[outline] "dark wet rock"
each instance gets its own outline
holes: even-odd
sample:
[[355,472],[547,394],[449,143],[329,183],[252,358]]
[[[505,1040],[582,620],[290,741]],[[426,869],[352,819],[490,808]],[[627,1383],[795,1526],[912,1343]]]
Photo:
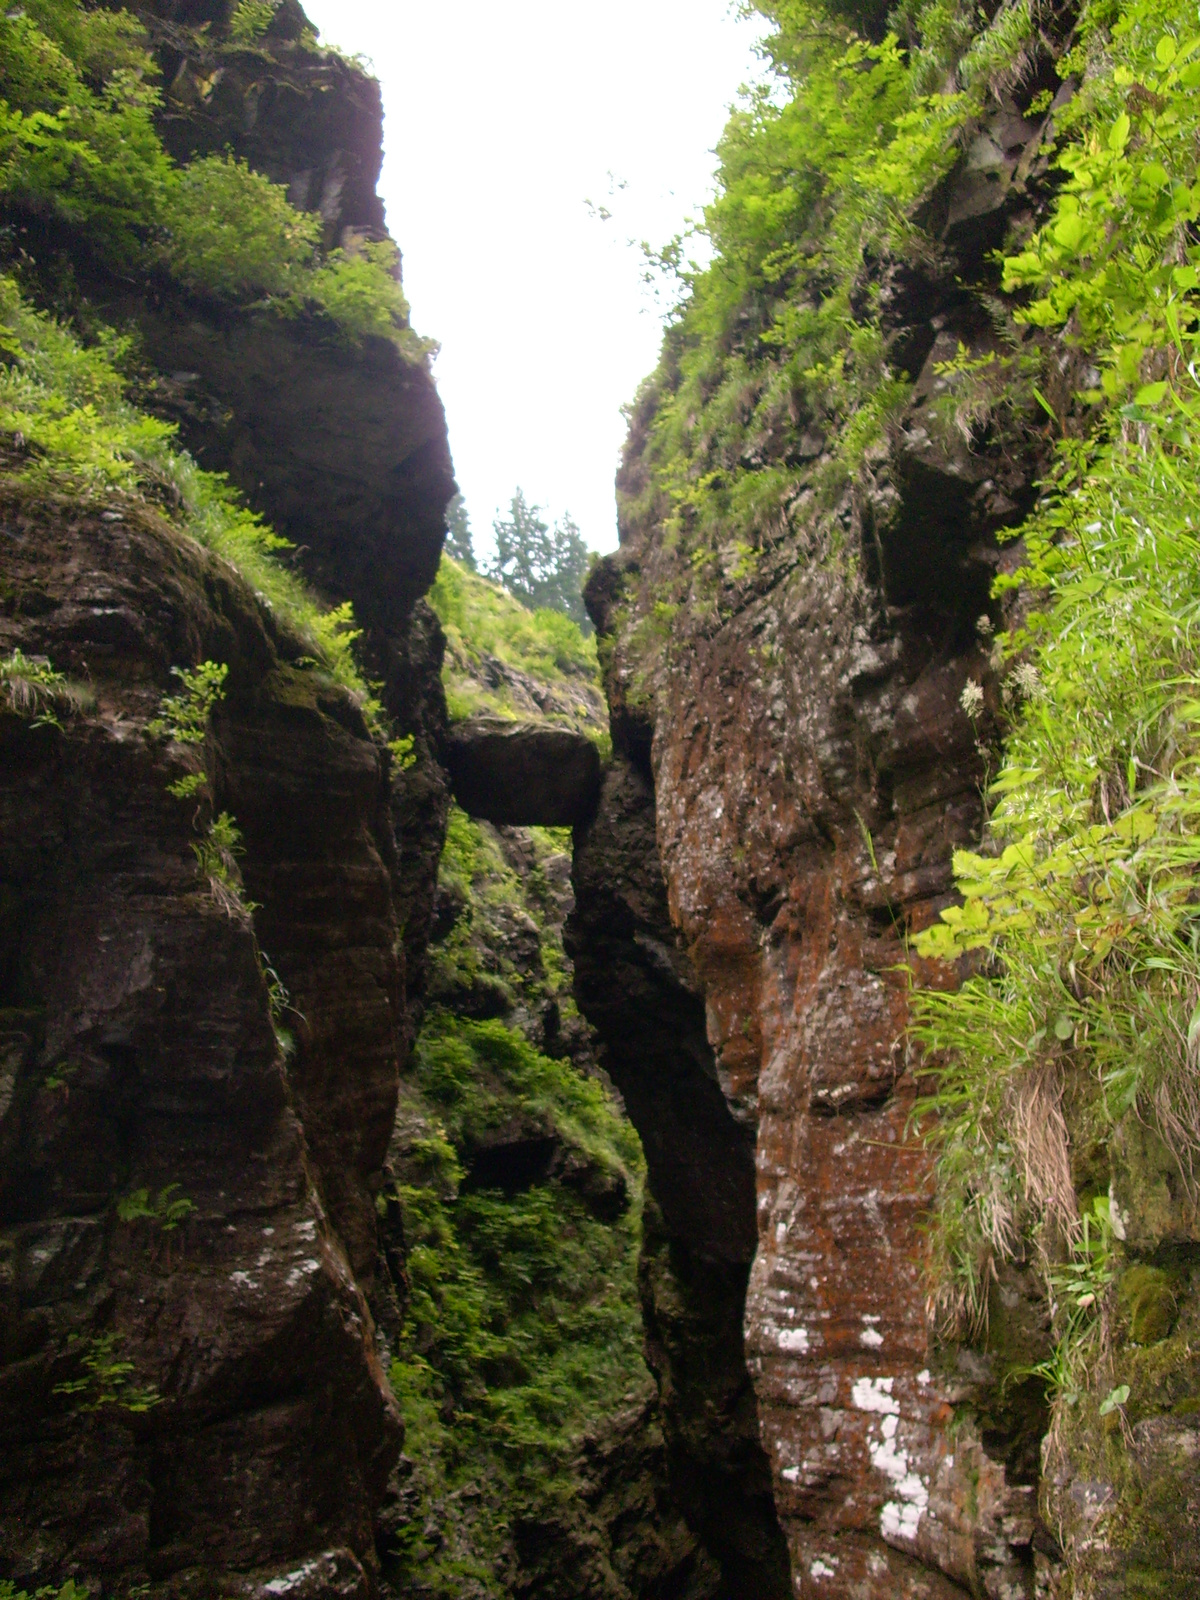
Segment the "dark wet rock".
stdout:
[[[89,682],[95,700],[56,729],[0,716],[0,1022],[8,1091],[0,1094],[0,1544],[9,1573],[29,1589],[72,1573],[95,1592],[122,1576],[154,1595],[260,1593],[284,1571],[332,1562],[338,1581],[313,1593],[369,1595],[374,1565],[373,1516],[400,1444],[400,1424],[376,1356],[363,1290],[375,1271],[374,1185],[392,1123],[405,1010],[384,763],[350,695],[290,663],[302,650],[229,568],[132,503],[116,521],[12,490],[3,501],[5,579],[54,598],[40,616],[0,615],[0,650],[19,648]],[[177,662],[228,661],[227,695],[210,743],[208,777],[216,807],[236,808],[245,843],[241,878],[259,906],[254,918],[200,875],[193,849],[213,812],[207,799],[177,800],[166,787],[197,764],[181,747],[145,736]],[[138,1189],[185,1198],[193,1208],[173,1232],[151,1220],[120,1221],[117,1201]],[[115,1398],[90,1412],[89,1350],[133,1365]],[[286,1062],[274,1029],[262,949],[288,992],[294,1055]],[[129,1409],[137,1390],[154,1396],[149,1410]]]
[[596,747],[584,734],[546,722],[515,722],[496,717],[477,717],[453,725],[447,737],[445,757],[457,801],[469,815],[498,824],[553,827],[570,826],[584,819],[593,805],[600,784],[600,759]]

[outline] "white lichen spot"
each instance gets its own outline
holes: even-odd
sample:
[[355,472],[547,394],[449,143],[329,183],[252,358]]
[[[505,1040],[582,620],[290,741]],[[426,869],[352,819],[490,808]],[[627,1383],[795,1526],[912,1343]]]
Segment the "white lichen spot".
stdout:
[[810,1565],[810,1576],[815,1579],[826,1577],[832,1577],[836,1575],[836,1558],[830,1557],[818,1557]]
[[868,1348],[878,1348],[882,1346],[884,1341],[882,1335],[873,1328],[865,1328],[859,1335],[859,1343]]
[[310,1241],[315,1238],[316,1230],[316,1222],[312,1219],[307,1219],[294,1224],[294,1232],[298,1234],[302,1238]]
[[796,1353],[806,1353],[810,1347],[809,1333],[807,1329],[802,1327],[779,1330],[777,1336],[778,1345],[781,1351]]
[[264,1594],[279,1596],[288,1594],[300,1586],[304,1581],[318,1570],[318,1562],[310,1561],[301,1567],[268,1582],[263,1587]]
[[784,1481],[789,1483],[794,1484],[798,1481],[800,1474],[800,1468],[796,1464],[782,1469],[781,1476]]
[[295,1287],[303,1278],[319,1271],[320,1265],[318,1260],[310,1258],[292,1269],[288,1274],[286,1281],[287,1287]]
[[230,1273],[230,1282],[239,1288],[253,1289],[257,1287],[256,1281],[252,1279],[248,1273],[244,1271],[239,1270]]
[[890,1377],[860,1378],[853,1383],[851,1394],[852,1402],[859,1410],[889,1414],[899,1414],[899,1402],[891,1396],[895,1378]]
[[883,1437],[881,1441],[868,1441],[872,1465],[892,1481],[896,1498],[885,1503],[881,1511],[880,1526],[884,1539],[908,1541],[914,1539],[929,1499],[928,1488],[917,1474],[909,1471],[908,1453],[895,1445],[899,1419],[894,1415],[884,1417],[881,1430]]
[[931,1380],[931,1372],[927,1369],[923,1369],[916,1375],[916,1381],[918,1385],[923,1387],[928,1385]]
[[1115,1197],[1110,1182],[1109,1197],[1109,1212],[1113,1234],[1120,1241],[1126,1241],[1128,1216],[1123,1213]]

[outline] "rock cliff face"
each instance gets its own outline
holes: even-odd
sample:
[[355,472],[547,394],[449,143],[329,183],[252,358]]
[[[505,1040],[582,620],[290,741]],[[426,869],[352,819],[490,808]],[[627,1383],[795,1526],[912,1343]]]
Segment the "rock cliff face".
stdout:
[[[378,1513],[403,1433],[377,1350],[373,1313],[393,1292],[375,1211],[401,1070],[414,1034],[449,788],[432,751],[444,732],[440,627],[420,598],[435,573],[453,480],[442,412],[430,375],[383,340],[340,344],[323,324],[189,298],[168,282],[111,277],[63,222],[30,212],[11,224],[24,284],[72,315],[110,318],[139,331],[139,398],[175,421],[203,465],[228,471],[255,507],[296,543],[303,575],[331,602],[353,601],[387,709],[414,744],[399,770],[353,694],[338,686],[259,594],[137,495],[71,496],[6,481],[0,506],[0,653],[45,661],[86,687],[53,722],[39,722],[7,698],[0,713],[0,1569],[22,1588],[75,1579],[97,1594],[363,1596],[376,1593]],[[217,67],[205,53],[228,8],[160,6],[143,13],[165,71],[164,136],[179,159],[230,145],[322,214],[329,244],[382,236],[379,89],[353,66],[294,44],[305,19],[285,4],[265,41]],[[147,732],[180,669],[208,659],[229,667],[201,747]],[[242,835],[205,857],[211,822],[227,811]],[[22,439],[5,439],[4,469],[26,465]]]
[[[651,1358],[659,1374],[676,1479],[735,1593],[862,1597],[1028,1596],[1055,1545],[1036,1520],[1037,1444],[1044,1418],[1036,1394],[998,1391],[990,1352],[937,1348],[926,1312],[922,1223],[931,1193],[931,1164],[909,1124],[917,1088],[906,1046],[908,932],[924,927],[952,897],[951,852],[979,838],[982,753],[960,697],[968,678],[989,682],[988,652],[975,626],[1002,558],[993,535],[1028,506],[1040,464],[1036,437],[968,450],[928,424],[938,362],[987,338],[967,289],[1015,206],[1034,203],[1037,131],[1010,115],[983,175],[966,158],[934,204],[942,267],[919,274],[876,268],[890,345],[913,379],[907,404],[839,510],[853,560],[815,558],[808,533],[763,543],[748,571],[724,570],[712,605],[674,616],[669,644],[655,631],[655,599],[678,590],[684,561],[666,497],[648,492],[647,438],[660,396],[650,387],[635,414],[619,483],[622,548],[593,574],[586,598],[604,644],[615,753],[595,818],[578,834],[573,944],[580,1004],[606,1041],[605,1060],[642,1135],[661,1220],[649,1236],[642,1280]],[[1044,1334],[1017,1281],[1002,1286],[1009,1338],[1034,1362],[1044,1353]],[[924,968],[919,981],[952,983],[954,974]]]
[[[374,1557],[372,1516],[399,1445],[399,1424],[377,1361],[361,1284],[370,1285],[376,1255],[373,1192],[391,1124],[404,1006],[385,766],[351,698],[296,662],[304,654],[229,570],[133,504],[101,515],[10,493],[4,498],[5,575],[12,598],[3,643],[88,675],[94,702],[58,729],[4,715],[4,1434],[1,1544],[14,1577],[30,1584],[71,1571],[108,1594],[144,1582],[152,1594],[267,1593],[263,1586],[302,1566],[305,1593],[367,1594]],[[233,894],[215,895],[193,852],[195,806],[166,793],[196,762],[144,736],[177,660],[226,660],[230,688],[209,746],[215,806],[237,805],[246,840],[243,881],[260,903],[255,924]],[[119,1221],[114,1198],[141,1189],[152,1206],[165,1190],[194,1208],[177,1234],[154,1219]],[[263,950],[289,990],[296,1055],[286,1066],[273,1025]],[[97,1406],[105,1394],[134,1399],[146,1390],[148,1409]]]

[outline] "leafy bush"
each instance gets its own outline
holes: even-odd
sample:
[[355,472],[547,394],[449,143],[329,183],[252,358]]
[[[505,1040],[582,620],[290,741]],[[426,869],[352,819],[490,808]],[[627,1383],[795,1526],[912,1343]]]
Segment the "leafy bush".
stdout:
[[[0,199],[51,213],[85,231],[88,247],[117,269],[164,267],[195,293],[233,300],[272,298],[286,315],[315,307],[354,344],[371,335],[390,339],[407,359],[424,362],[437,347],[408,328],[408,308],[396,276],[397,252],[390,240],[320,256],[321,218],[291,206],[285,190],[228,153],[210,155],[178,168],[165,152],[154,123],[157,70],[141,23],[129,12],[86,8],[77,0],[41,0],[0,17]],[[250,40],[265,28],[275,7],[256,1],[236,8],[230,25],[234,39]]]
[[292,312],[311,304],[319,308],[356,344],[368,337],[388,338],[413,360],[421,360],[437,351],[436,341],[422,339],[408,327],[409,306],[398,281],[399,251],[391,240],[360,244],[353,252],[334,250],[321,264],[296,284],[287,305]]
[[73,0],[45,0],[0,16],[0,197],[30,203],[86,230],[90,246],[115,261],[137,260],[147,245],[172,168],[151,119],[158,95],[147,84],[155,73],[140,24],[128,13],[86,9]]
[[167,241],[163,254],[174,275],[190,287],[234,299],[284,293],[292,283],[297,269],[313,260],[322,227],[319,215],[299,212],[287,202],[285,189],[250,168],[247,163],[227,155],[212,155],[195,161],[174,175],[167,189],[164,225]]
[[[1136,1125],[1161,1142],[1187,1193],[1195,1194],[1200,1136],[1200,926],[1195,887],[1200,866],[1200,522],[1197,248],[1200,37],[1188,6],[1132,4],[1119,13],[1086,11],[1076,56],[1061,65],[1084,81],[1059,163],[1067,176],[1049,223],[1005,268],[1007,282],[1033,292],[1023,318],[1037,326],[1064,326],[1099,364],[1094,441],[1064,441],[1052,492],[1024,530],[1028,563],[1007,582],[1026,589],[1028,614],[1014,634],[996,641],[1012,718],[984,851],[954,858],[962,901],[915,941],[922,957],[971,960],[978,970],[957,992],[915,994],[916,1034],[931,1054],[937,1089],[923,1108],[936,1113],[938,1298],[952,1317],[979,1317],[992,1271],[1013,1256],[1040,1262],[1060,1341],[1056,1371],[1078,1374],[1079,1352],[1098,1337],[1108,1283],[1074,1294],[1071,1282],[1088,1280],[1107,1195],[1087,1193],[1074,1153],[1098,1151],[1101,1187],[1121,1175],[1109,1156],[1121,1129]],[[1120,1240],[1126,1225],[1114,1203],[1110,1225]]]
[[58,490],[108,506],[115,491],[162,515],[161,501],[168,498],[178,527],[232,563],[267,603],[278,609],[334,677],[369,703],[369,692],[354,662],[351,647],[355,632],[349,604],[322,612],[301,581],[273,558],[285,544],[239,498],[222,476],[200,470],[189,455],[172,444],[174,428],[137,410],[124,397],[124,382],[115,363],[122,353],[119,340],[109,334],[90,349],[64,327],[27,306],[12,279],[0,275],[0,413],[0,428],[20,436],[32,451],[19,477],[35,488]]

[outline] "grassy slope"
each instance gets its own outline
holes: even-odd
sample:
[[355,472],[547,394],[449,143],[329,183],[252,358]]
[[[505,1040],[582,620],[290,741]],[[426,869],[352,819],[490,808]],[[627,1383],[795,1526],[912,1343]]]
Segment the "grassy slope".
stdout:
[[451,718],[455,720],[479,713],[511,717],[541,716],[579,729],[602,745],[607,742],[607,712],[600,689],[595,643],[562,613],[547,609],[530,611],[502,588],[444,555],[429,598],[447,633],[447,655],[443,676]]

